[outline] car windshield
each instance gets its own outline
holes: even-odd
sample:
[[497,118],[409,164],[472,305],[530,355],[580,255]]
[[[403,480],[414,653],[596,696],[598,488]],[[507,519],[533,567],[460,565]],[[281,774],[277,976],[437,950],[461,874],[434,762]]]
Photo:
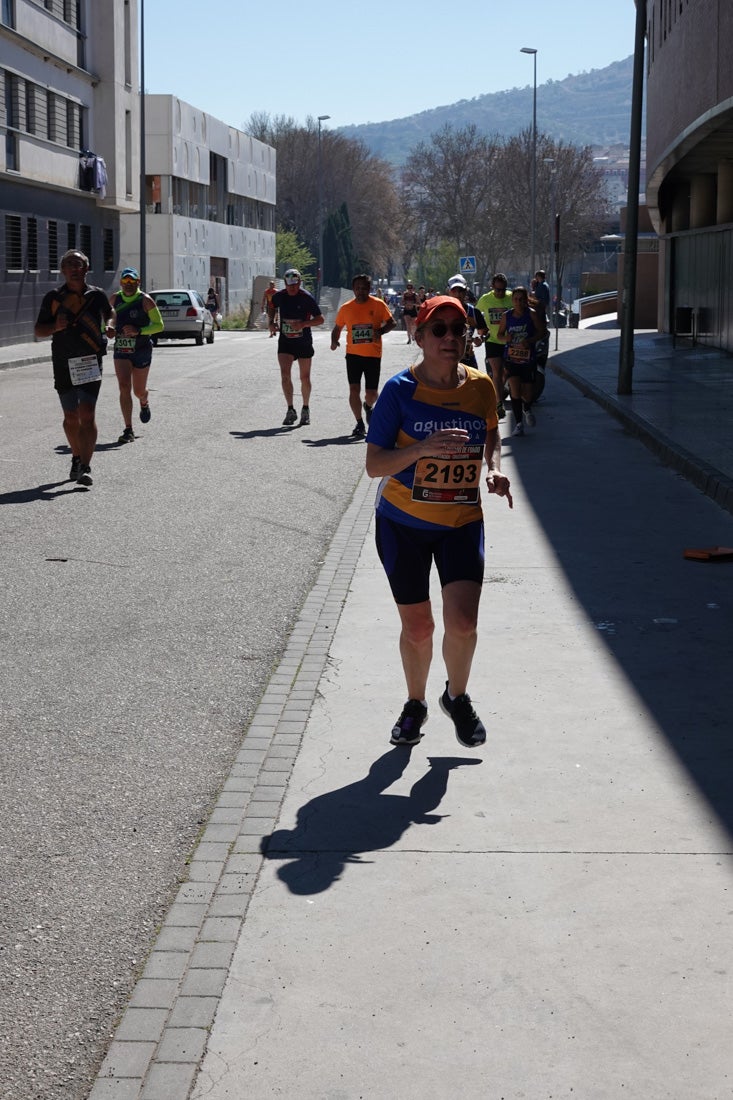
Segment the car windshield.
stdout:
[[151,295],[158,305],[166,305],[172,307],[185,305],[187,307],[190,303],[190,295],[186,292],[168,292],[164,294],[154,293]]

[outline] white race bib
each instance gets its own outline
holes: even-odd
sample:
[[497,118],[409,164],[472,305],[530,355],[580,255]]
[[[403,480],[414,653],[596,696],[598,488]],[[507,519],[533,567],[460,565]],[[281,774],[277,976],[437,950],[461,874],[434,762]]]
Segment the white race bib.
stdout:
[[481,469],[484,449],[481,444],[468,444],[440,458],[432,457],[422,457],[416,463],[412,494],[412,500],[422,503],[460,504],[473,504],[478,502]]
[[73,386],[83,385],[91,382],[100,381],[102,376],[100,367],[96,353],[68,359],[68,364],[71,381]]
[[372,324],[368,323],[352,325],[352,344],[373,343],[375,338]]

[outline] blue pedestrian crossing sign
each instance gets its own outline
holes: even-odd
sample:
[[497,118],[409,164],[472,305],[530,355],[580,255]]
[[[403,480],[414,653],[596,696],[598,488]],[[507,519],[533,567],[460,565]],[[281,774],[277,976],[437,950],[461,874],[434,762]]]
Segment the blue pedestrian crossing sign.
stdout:
[[459,258],[459,270],[462,275],[475,275],[477,271],[476,258],[475,256],[463,256]]

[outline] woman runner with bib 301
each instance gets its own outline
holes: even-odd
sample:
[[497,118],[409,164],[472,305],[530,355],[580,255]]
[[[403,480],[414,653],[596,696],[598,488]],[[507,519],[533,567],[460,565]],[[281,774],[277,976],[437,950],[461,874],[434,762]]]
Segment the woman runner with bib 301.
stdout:
[[114,364],[119,387],[120,405],[124,422],[124,429],[118,440],[121,445],[136,439],[132,426],[133,392],[140,402],[140,421],[146,425],[151,419],[147,382],[152,359],[153,337],[163,331],[164,323],[155,301],[140,289],[140,278],[137,269],[128,267],[123,270],[120,279],[120,290],[111,296],[110,301],[116,313],[116,336],[114,346]]
[[369,476],[382,478],[377,497],[376,543],[401,619],[400,648],[408,699],[391,732],[391,744],[413,746],[421,740],[428,713],[426,693],[433,646],[434,621],[430,599],[430,571],[435,561],[442,589],[444,634],[442,651],[448,678],[438,704],[454,723],[456,738],[465,748],[482,746],[487,734],[466,690],[477,640],[477,623],[484,568],[484,530],[480,491],[483,459],[488,464],[487,492],[505,497],[512,507],[509,480],[500,473],[500,445],[493,382],[482,372],[460,362],[465,350],[467,328],[465,308],[456,298],[441,295],[427,300],[417,314],[415,340],[423,355],[420,362],[394,376],[384,386],[373,411],[367,439],[366,469]]

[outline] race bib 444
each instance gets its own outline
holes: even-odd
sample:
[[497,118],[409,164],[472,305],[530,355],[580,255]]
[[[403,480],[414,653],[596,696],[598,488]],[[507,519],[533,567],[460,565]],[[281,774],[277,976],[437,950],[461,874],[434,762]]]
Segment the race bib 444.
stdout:
[[375,338],[372,324],[352,325],[352,342],[356,344],[372,343]]

